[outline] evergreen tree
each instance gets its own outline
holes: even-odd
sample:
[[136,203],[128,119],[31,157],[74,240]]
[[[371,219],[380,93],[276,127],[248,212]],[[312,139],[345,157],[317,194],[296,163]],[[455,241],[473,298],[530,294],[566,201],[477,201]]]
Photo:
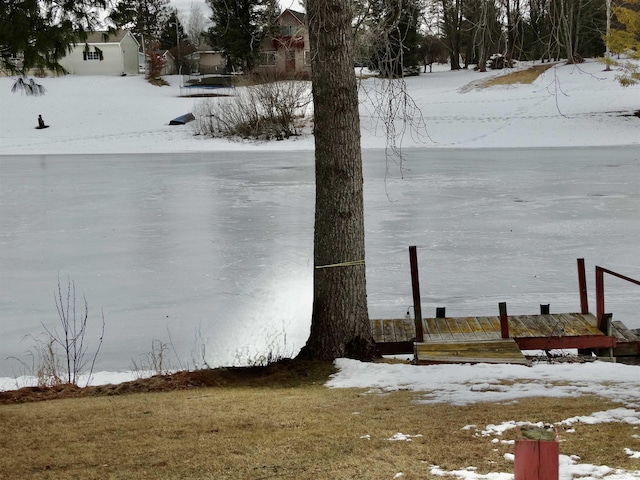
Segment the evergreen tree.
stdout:
[[188,55],[194,52],[197,49],[192,45],[188,36],[179,17],[176,9],[172,9],[171,13],[165,22],[160,35],[159,44],[160,49],[169,51],[174,58],[177,73],[191,71],[192,63],[189,59]]
[[[630,59],[640,60],[640,0],[626,0],[626,6],[614,7],[613,12],[617,21],[617,27],[612,29],[608,38],[605,35],[605,41],[607,41],[612,52],[628,57]],[[616,60],[610,58],[605,60],[621,69],[621,74],[616,77],[623,86],[628,86],[640,83],[640,69],[637,64],[630,61]]]
[[185,32],[183,25],[178,16],[176,9],[172,9],[170,14],[165,21],[160,33],[160,48],[166,50],[178,47],[182,44],[189,44],[190,40]]
[[[107,8],[109,2],[105,0],[34,0],[9,1],[5,0],[0,3],[0,71],[13,75],[23,75],[32,68],[53,71],[57,73],[65,73],[59,62],[75,45],[85,40],[87,36],[99,23],[99,13]],[[32,83],[22,81],[23,86]]]
[[420,48],[421,39],[418,30],[418,23],[422,13],[419,2],[412,0],[400,2],[396,0],[372,0],[370,4],[370,13],[377,25],[375,29],[378,33],[372,60],[372,67],[380,72],[381,76],[389,78],[402,76],[407,73],[417,69],[421,59]]
[[211,19],[213,26],[209,29],[208,36],[209,41],[214,48],[224,51],[227,57],[227,68],[232,69],[238,68],[244,71],[251,71],[255,64],[258,53],[258,49],[261,41],[271,28],[271,22],[277,17],[276,13],[279,9],[277,0],[206,0],[212,11]]
[[119,0],[119,1],[112,13],[110,19],[119,27],[129,29],[146,48],[154,41],[159,41],[163,27],[171,14],[171,10],[169,6],[169,0]]

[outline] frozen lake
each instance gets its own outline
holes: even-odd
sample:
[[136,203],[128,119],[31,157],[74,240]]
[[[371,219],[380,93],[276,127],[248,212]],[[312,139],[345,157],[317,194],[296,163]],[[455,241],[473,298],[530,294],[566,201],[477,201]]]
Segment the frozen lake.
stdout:
[[[198,363],[203,356],[210,365],[240,363],[271,350],[293,354],[303,346],[310,326],[313,250],[314,173],[312,152],[215,152],[194,154],[38,156],[0,156],[0,377],[23,373],[12,355],[26,360],[34,341],[22,338],[58,324],[54,296],[59,274],[64,285],[68,275],[75,283],[79,299],[84,295],[89,305],[90,338],[97,338],[101,310],[106,320],[105,338],[96,370],[126,370],[151,348],[151,340],[172,341],[179,358],[172,358],[174,366]],[[537,313],[540,303],[550,303],[552,311],[579,311],[576,258],[585,257],[591,310],[595,312],[593,267],[597,265],[640,279],[640,147],[617,148],[490,150],[407,150],[402,172],[378,150],[364,151],[368,293],[371,318],[402,317],[412,303],[407,246],[418,245],[423,314],[433,316],[436,306],[446,306],[448,316],[497,314],[497,302],[507,301],[510,313]],[[640,287],[606,277],[607,311],[634,328],[639,328]]]

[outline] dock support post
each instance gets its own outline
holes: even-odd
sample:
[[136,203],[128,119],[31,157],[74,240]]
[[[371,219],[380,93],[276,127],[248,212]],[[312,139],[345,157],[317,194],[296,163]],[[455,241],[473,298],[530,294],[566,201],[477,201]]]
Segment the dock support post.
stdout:
[[419,283],[418,267],[416,246],[410,246],[409,249],[413,298],[414,314],[416,337],[416,342],[421,343],[424,341],[424,335],[422,323],[421,305]]
[[543,315],[549,315],[550,313],[550,304],[540,304],[540,314]]
[[596,318],[597,326],[602,332],[603,326],[603,317],[605,309],[604,300],[604,270],[600,267],[596,266],[595,271],[596,281],[595,279],[596,291]]
[[578,275],[579,287],[580,298],[581,314],[588,314],[589,312],[587,290],[586,278],[585,269],[585,263],[583,258],[577,258]]
[[[612,313],[605,313],[602,317],[602,326],[601,330],[605,335],[609,336],[613,336]],[[609,347],[610,348],[603,349],[599,352],[597,352],[599,356],[606,357],[612,362],[615,362],[614,352],[613,348]]]
[[446,318],[446,307],[436,307],[436,318]]
[[507,306],[506,302],[500,302],[499,305],[500,320],[501,332],[501,337],[504,339],[509,338],[509,328],[508,323]]

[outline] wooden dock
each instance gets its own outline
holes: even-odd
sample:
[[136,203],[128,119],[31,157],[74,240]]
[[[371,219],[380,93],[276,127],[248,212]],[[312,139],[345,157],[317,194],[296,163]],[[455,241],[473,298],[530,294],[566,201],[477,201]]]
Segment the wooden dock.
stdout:
[[[382,354],[404,353],[416,355],[416,363],[526,363],[521,350],[582,349],[611,349],[617,347],[616,336],[606,335],[597,328],[595,316],[591,314],[573,313],[536,315],[511,315],[507,317],[508,336],[503,338],[504,330],[499,316],[426,318],[422,320],[423,342],[415,343],[416,334],[414,320],[408,319],[372,320],[372,326],[374,337]],[[631,339],[631,332],[622,325],[614,328],[618,336]]]
[[616,339],[616,345],[613,352],[615,357],[640,357],[640,336],[628,328],[620,321],[612,321],[612,334]]
[[436,318],[423,318],[420,297],[418,266],[416,246],[409,246],[413,306],[415,318],[376,320],[371,321],[373,335],[380,354],[414,354],[416,364],[449,363],[528,363],[521,350],[577,349],[583,353],[595,352],[598,356],[617,357],[640,362],[640,331],[631,331],[621,322],[612,320],[612,314],[605,312],[604,275],[609,275],[640,286],[640,281],[596,265],[596,316],[589,312],[584,258],[577,258],[580,304],[580,313],[550,313],[548,304],[540,304],[540,315],[508,315],[506,302],[499,302],[499,316],[446,317],[445,307],[437,307]]

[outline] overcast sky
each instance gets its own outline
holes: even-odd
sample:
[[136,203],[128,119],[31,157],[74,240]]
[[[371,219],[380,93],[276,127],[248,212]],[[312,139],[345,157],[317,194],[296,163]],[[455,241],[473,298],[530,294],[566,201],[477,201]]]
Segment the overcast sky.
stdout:
[[[192,6],[197,4],[201,6],[201,10],[203,11],[208,18],[209,14],[209,10],[205,0],[170,0],[171,5],[175,6],[181,13],[188,16],[190,10]],[[283,9],[288,8],[299,11],[303,11],[304,10],[299,0],[280,0],[280,4]]]

